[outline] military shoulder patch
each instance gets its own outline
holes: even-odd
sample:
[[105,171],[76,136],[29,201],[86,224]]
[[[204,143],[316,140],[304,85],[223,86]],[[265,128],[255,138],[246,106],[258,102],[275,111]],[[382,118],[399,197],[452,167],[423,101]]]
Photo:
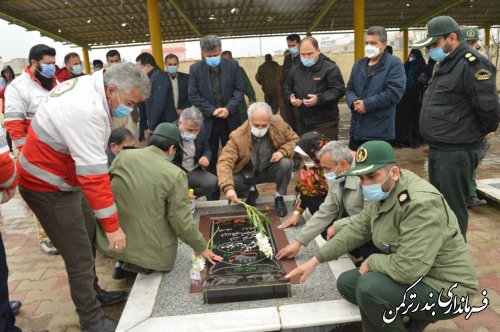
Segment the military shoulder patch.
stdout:
[[411,201],[411,199],[407,190],[405,190],[398,194],[398,200],[401,206],[403,206],[409,202]]
[[490,71],[486,69],[481,69],[477,71],[474,76],[475,76],[476,79],[480,81],[485,80],[486,80],[490,79],[492,75],[491,71]]

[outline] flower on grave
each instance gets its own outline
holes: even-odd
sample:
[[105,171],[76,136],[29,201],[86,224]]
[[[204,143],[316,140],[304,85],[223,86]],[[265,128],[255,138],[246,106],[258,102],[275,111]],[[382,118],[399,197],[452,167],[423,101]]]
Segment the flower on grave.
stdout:
[[259,232],[256,235],[257,244],[259,248],[259,249],[266,257],[271,258],[273,257],[273,250],[270,244],[269,238],[264,234]]
[[190,278],[193,283],[198,283],[202,281],[201,275],[201,271],[205,268],[206,260],[202,255],[195,255],[193,254],[191,258],[192,264],[192,266],[190,272]]

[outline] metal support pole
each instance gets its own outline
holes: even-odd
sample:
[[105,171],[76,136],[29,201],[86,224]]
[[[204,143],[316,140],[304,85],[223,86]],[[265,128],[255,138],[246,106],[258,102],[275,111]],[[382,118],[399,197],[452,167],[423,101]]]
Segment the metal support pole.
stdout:
[[160,21],[159,16],[159,9],[158,0],[147,0],[148,17],[151,46],[152,50],[152,54],[155,59],[156,63],[160,69],[164,69],[163,51],[162,42],[162,37]]
[[402,58],[403,64],[408,59],[409,47],[409,41],[408,30],[406,29],[407,30],[403,30],[403,60]]
[[83,57],[84,61],[84,72],[85,74],[89,74],[91,73],[90,64],[89,56],[89,52],[88,48],[84,47],[85,48],[82,48]]
[[365,18],[365,0],[354,0],[354,29],[355,49],[354,56],[356,61],[364,57],[364,40]]

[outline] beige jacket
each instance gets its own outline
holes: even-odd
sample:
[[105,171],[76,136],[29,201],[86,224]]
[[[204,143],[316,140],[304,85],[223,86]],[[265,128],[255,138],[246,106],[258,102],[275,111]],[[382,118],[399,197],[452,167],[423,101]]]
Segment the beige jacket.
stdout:
[[[226,192],[234,187],[233,175],[242,170],[252,157],[252,140],[251,127],[248,120],[230,134],[230,138],[223,150],[217,164],[217,170],[218,182],[222,192]],[[285,158],[290,158],[293,156],[295,147],[300,138],[281,117],[277,115],[273,115],[270,122],[269,133],[272,145],[276,150],[281,152]]]

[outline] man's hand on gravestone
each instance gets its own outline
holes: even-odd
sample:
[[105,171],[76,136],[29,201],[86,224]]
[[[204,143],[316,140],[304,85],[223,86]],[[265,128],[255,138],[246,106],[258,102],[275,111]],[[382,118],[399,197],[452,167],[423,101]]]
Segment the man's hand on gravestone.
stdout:
[[308,277],[320,263],[316,257],[313,257],[305,263],[301,265],[300,265],[285,276],[286,279],[290,279],[295,276],[300,276],[300,283],[302,283],[306,281]]
[[229,202],[236,203],[237,203],[238,199],[238,197],[235,191],[236,190],[230,189],[224,194],[226,194],[226,198],[227,198]]
[[[212,264],[216,264],[216,262],[218,262],[222,261],[223,258],[222,257],[215,254],[210,249],[206,248],[200,253]],[[197,254],[199,254],[198,252]]]
[[287,228],[291,226],[295,226],[300,218],[300,212],[296,211],[294,211],[291,216],[280,225],[278,227],[279,229],[283,229]]
[[299,241],[293,241],[293,242],[289,244],[278,252],[276,255],[276,260],[280,260],[284,258],[290,259],[296,256],[300,248],[301,244]]

